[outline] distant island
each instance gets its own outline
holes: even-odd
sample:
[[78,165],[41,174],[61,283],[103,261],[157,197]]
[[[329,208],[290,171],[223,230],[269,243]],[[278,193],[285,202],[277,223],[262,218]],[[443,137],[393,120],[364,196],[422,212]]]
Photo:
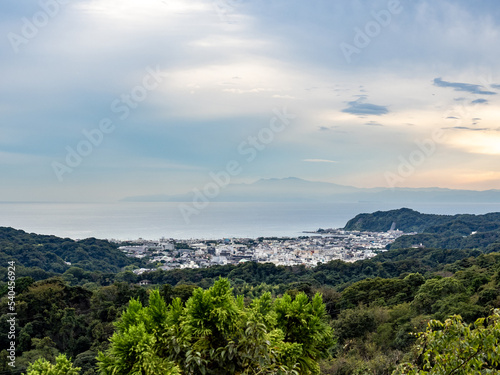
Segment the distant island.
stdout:
[[[387,187],[367,188],[360,188],[325,182],[310,181],[294,177],[282,178],[261,179],[249,184],[230,184],[219,186],[219,193],[214,197],[210,194],[210,201],[217,202],[319,202],[340,203],[377,202],[405,204],[414,203],[500,203],[500,190],[487,190],[483,191],[448,189],[434,187],[426,188],[391,188]],[[191,202],[195,199],[197,194],[203,194],[203,186],[199,186],[196,193],[192,191],[175,195],[161,194],[124,197],[121,201],[132,202]]]

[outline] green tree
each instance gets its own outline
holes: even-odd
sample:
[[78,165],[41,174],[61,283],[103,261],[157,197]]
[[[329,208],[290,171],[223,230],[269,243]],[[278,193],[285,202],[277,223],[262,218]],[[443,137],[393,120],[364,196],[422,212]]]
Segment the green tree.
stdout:
[[116,331],[111,340],[110,349],[98,355],[98,365],[102,375],[139,374],[144,375],[161,373],[210,374],[224,375],[237,374],[319,374],[316,360],[325,355],[332,344],[332,332],[326,321],[326,311],[320,295],[316,295],[311,302],[303,292],[293,300],[288,294],[274,302],[269,291],[246,307],[241,296],[236,298],[228,280],[221,278],[208,290],[196,289],[184,306],[180,298],[175,298],[168,308],[159,290],[152,290],[149,299],[149,306],[145,307],[137,300],[130,301],[128,308],[115,324]]
[[319,367],[316,359],[322,358],[328,355],[328,350],[333,344],[332,331],[326,320],[327,313],[320,294],[316,294],[310,302],[305,292],[300,292],[293,301],[291,295],[285,294],[282,298],[278,298],[275,303],[275,309],[277,316],[277,325],[285,333],[284,342],[295,343],[300,344],[302,350],[298,360],[302,374],[319,374]]
[[335,332],[341,343],[342,343],[349,339],[363,337],[368,333],[374,331],[377,327],[377,323],[373,311],[361,305],[354,309],[348,309],[344,310],[339,314],[338,318],[334,323]]
[[78,375],[80,371],[80,368],[75,368],[71,362],[64,354],[60,354],[56,359],[55,364],[52,363],[45,359],[41,358],[29,365],[27,371],[27,375]]
[[500,310],[496,309],[493,314],[486,318],[477,319],[475,323],[469,325],[463,322],[462,318],[457,314],[443,322],[435,320],[429,322],[426,331],[419,334],[415,349],[416,356],[413,363],[405,363],[400,365],[393,375],[407,374],[412,375],[422,375],[426,374],[443,375],[498,374],[500,369]]
[[44,359],[50,362],[54,362],[58,355],[59,355],[59,351],[56,349],[55,344],[50,337],[44,337],[43,339],[33,338],[31,345],[33,349],[23,352],[21,356],[16,359],[16,365],[20,368],[25,369],[32,363],[40,359]]
[[156,290],[150,297],[150,307],[144,308],[138,300],[131,300],[128,308],[115,324],[116,330],[111,339],[111,345],[106,354],[100,352],[98,356],[98,364],[101,374],[110,375],[150,375],[161,374],[174,375],[179,374],[178,368],[169,360],[161,356],[160,348],[157,344],[158,338],[153,329],[153,324],[158,322],[157,312],[165,319],[166,304]]
[[429,279],[419,288],[418,292],[415,296],[413,303],[413,307],[419,312],[427,313],[427,314],[436,312],[441,306],[440,300],[441,300],[450,295],[465,292],[465,287],[460,281],[452,277],[445,277],[447,278],[435,279]]

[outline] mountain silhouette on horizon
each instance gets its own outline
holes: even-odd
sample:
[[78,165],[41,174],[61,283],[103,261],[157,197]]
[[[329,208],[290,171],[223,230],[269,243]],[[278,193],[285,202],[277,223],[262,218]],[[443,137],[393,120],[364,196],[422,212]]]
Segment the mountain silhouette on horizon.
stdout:
[[[214,194],[214,181],[207,181],[206,185],[197,187],[198,194],[206,196],[210,201],[217,202],[317,202],[346,203],[369,202],[392,203],[500,203],[500,190],[487,190],[483,191],[454,189],[433,187],[423,188],[389,188],[385,187],[363,188],[326,182],[304,180],[296,177],[289,177],[285,178],[270,178],[260,179],[252,183],[229,184],[225,186],[218,186],[218,194]],[[195,198],[195,190],[181,194],[173,195],[163,194],[131,196],[120,200],[128,202],[190,202]]]

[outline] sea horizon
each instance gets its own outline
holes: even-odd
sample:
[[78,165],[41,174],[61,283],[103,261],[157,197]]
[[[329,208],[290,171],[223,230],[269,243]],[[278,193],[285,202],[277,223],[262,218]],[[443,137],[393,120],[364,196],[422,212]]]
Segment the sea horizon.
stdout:
[[161,238],[190,239],[248,238],[267,237],[295,237],[306,235],[305,231],[314,231],[320,228],[343,228],[347,222],[358,214],[402,208],[410,208],[422,213],[451,215],[456,214],[483,214],[491,212],[500,212],[500,204],[434,203],[421,204],[381,203],[369,202],[349,203],[239,202],[213,202],[186,222],[182,216],[177,202],[158,202],[68,203],[0,202],[0,226],[18,229],[33,233],[78,239],[94,237],[99,239],[132,240],[141,238],[153,240]]

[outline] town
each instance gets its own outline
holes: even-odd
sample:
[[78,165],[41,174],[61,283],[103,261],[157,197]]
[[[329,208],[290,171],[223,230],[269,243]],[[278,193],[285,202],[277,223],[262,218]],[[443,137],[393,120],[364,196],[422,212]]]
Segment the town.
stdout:
[[295,238],[284,237],[260,238],[255,239],[245,238],[237,238],[213,240],[194,239],[188,240],[179,240],[163,238],[156,241],[140,239],[121,243],[120,249],[129,257],[144,258],[151,267],[137,269],[133,273],[140,274],[158,269],[169,270],[187,268],[203,268],[217,265],[236,264],[247,262],[272,263],[285,266],[302,265],[309,267],[314,267],[319,263],[324,263],[334,260],[341,260],[347,262],[353,262],[374,257],[377,253],[386,251],[386,246],[405,233],[398,230],[390,230],[386,232],[370,232],[348,231],[340,229],[320,229],[315,232]]

